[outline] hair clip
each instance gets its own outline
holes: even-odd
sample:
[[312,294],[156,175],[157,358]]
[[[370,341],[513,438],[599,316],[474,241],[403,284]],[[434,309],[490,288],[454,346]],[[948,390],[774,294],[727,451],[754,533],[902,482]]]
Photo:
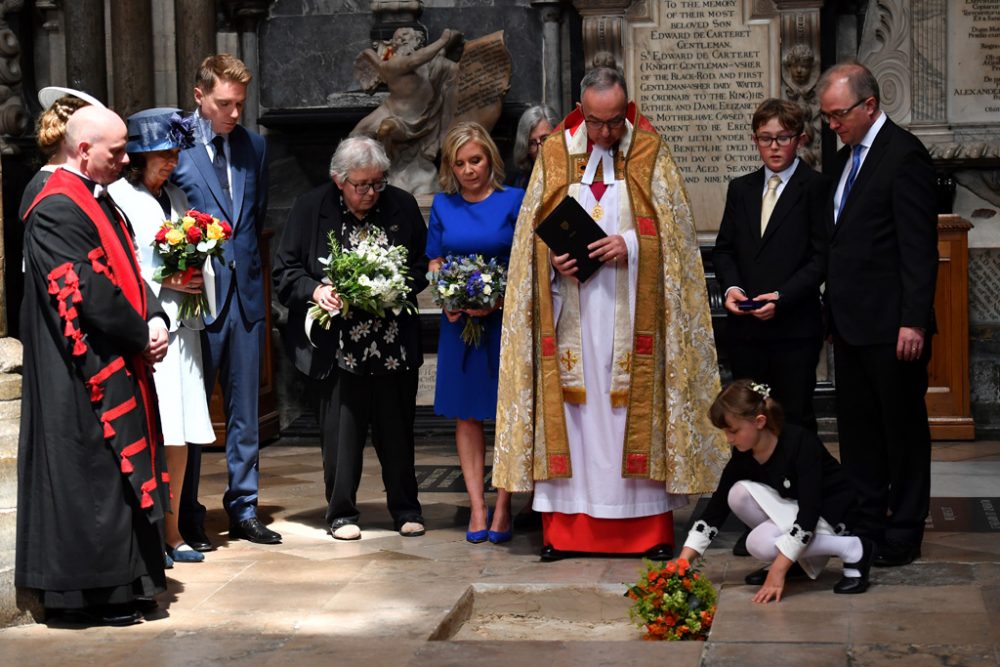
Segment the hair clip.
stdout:
[[771,390],[768,384],[763,383],[751,382],[750,385],[751,390],[759,394],[765,400],[770,398],[770,394]]

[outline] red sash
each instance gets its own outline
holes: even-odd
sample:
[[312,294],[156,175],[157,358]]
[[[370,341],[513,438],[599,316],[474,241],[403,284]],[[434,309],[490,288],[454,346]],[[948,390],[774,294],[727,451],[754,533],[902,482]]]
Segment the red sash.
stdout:
[[[25,220],[37,204],[48,196],[61,194],[70,198],[89,218],[98,232],[113,280],[139,315],[145,319],[147,315],[147,308],[145,287],[135,268],[138,264],[131,244],[122,244],[111,223],[93,195],[79,177],[62,169],[58,169],[52,175],[25,214]],[[117,221],[127,239],[130,235],[120,217]]]

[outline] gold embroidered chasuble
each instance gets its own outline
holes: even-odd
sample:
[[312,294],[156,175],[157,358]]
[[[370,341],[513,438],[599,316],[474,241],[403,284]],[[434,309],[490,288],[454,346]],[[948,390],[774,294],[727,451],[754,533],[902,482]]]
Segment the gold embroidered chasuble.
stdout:
[[[621,476],[663,481],[668,494],[688,494],[712,492],[730,451],[723,435],[708,422],[707,410],[719,389],[718,369],[703,269],[683,181],[667,147],[647,120],[629,103],[628,128],[615,157],[616,180],[624,180],[625,192],[619,194],[619,229],[635,228],[639,249],[634,321],[630,341],[607,341],[615,347],[617,377],[613,377],[611,405],[628,407]],[[493,480],[495,486],[512,491],[530,491],[534,481],[572,477],[572,466],[566,432],[564,404],[586,402],[585,388],[574,384],[572,341],[558,340],[557,329],[566,336],[562,323],[554,322],[548,249],[533,230],[580,182],[588,160],[585,122],[578,110],[569,115],[542,145],[517,222],[510,263],[502,332]]]

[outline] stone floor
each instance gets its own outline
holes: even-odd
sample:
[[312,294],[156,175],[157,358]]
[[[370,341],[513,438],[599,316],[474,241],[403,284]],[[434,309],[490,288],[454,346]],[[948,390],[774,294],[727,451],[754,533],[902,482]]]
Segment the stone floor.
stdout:
[[[226,471],[221,453],[205,454],[203,491],[210,509],[208,529],[220,548],[200,564],[179,564],[169,572],[169,591],[160,600],[160,610],[139,625],[120,629],[38,624],[0,630],[0,664],[7,665],[313,665],[504,665],[517,664],[578,665],[843,666],[968,667],[1000,664],[1000,527],[994,509],[1000,505],[1000,443],[935,444],[932,494],[937,498],[992,497],[992,524],[979,532],[944,532],[950,520],[962,526],[961,517],[947,507],[925,539],[922,560],[904,568],[874,571],[872,589],[863,596],[835,596],[830,590],[838,577],[833,565],[815,582],[789,584],[784,601],[759,607],[750,601],[753,589],[742,584],[743,576],[758,565],[728,552],[735,533],[724,533],[709,552],[705,572],[721,588],[716,621],[709,642],[662,643],[620,640],[638,636],[615,618],[626,608],[617,595],[638,576],[639,561],[626,559],[582,559],[539,563],[540,533],[518,533],[509,546],[471,545],[464,541],[466,502],[463,492],[425,492],[421,495],[429,530],[422,538],[403,538],[392,532],[373,455],[367,461],[361,490],[363,539],[352,543],[335,543],[324,530],[320,457],[314,442],[286,439],[264,449],[261,456],[262,518],[285,536],[282,546],[261,546],[227,539],[221,501]],[[452,635],[456,610],[469,601],[470,591],[477,604],[498,592],[511,627],[507,640],[479,639],[480,629],[465,627],[456,639],[436,641],[429,638]],[[437,441],[418,446],[418,465],[457,465],[450,443]],[[561,612],[570,620],[536,617],[539,591],[548,591],[550,617]],[[579,592],[604,593],[609,603],[580,604]],[[691,507],[675,514],[679,529],[689,522]]]

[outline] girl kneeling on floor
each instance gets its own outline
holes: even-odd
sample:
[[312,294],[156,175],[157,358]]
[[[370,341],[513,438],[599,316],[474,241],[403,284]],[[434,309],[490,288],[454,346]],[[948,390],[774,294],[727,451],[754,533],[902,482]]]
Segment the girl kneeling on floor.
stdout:
[[751,529],[746,545],[751,555],[771,565],[745,576],[747,585],[762,585],[752,600],[758,604],[781,599],[786,578],[817,577],[831,555],[844,562],[843,576],[833,589],[836,594],[856,594],[866,592],[875,548],[870,540],[846,534],[854,512],[857,492],[850,478],[813,432],[783,422],[782,407],[770,397],[767,385],[739,379],[722,390],[708,412],[713,425],[725,431],[733,453],[705,510],[691,529],[679,558],[691,559],[704,553],[731,511]]

